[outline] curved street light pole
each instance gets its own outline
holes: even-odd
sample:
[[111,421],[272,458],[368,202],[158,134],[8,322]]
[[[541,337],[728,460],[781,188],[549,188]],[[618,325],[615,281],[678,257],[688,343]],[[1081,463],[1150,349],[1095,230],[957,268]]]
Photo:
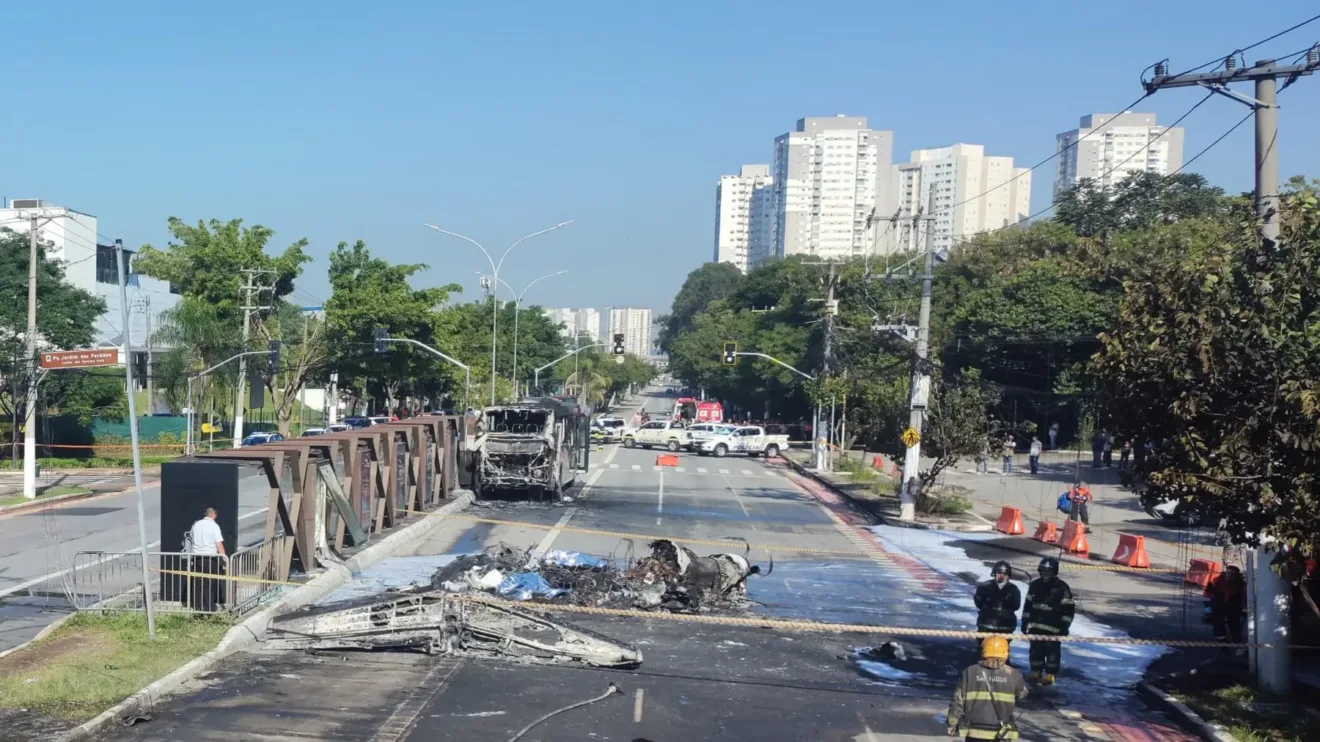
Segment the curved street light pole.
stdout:
[[[514,287],[502,279],[496,279],[499,284],[504,284],[516,298],[515,305],[515,313],[512,368],[511,381],[514,386],[515,398],[517,394],[517,379],[519,340],[519,322],[521,301],[529,289],[538,282],[569,272],[568,270],[562,270],[539,277],[529,282],[521,292],[517,292]],[[479,275],[484,275],[477,271],[473,271]]]
[[[464,240],[476,246],[485,256],[490,264],[493,278],[498,284],[499,278],[499,271],[504,261],[512,250],[526,240],[561,228],[570,225],[573,221],[569,220],[527,235],[517,240],[504,251],[497,263],[490,254],[480,243],[473,239],[458,233],[446,230],[431,224],[423,225],[443,234]],[[496,369],[497,332],[498,324],[498,307],[499,301],[495,290],[492,294],[492,312],[490,405],[495,405]]]
[[584,346],[568,352],[550,362],[539,367],[534,370],[534,386],[539,391],[539,373],[549,367],[571,356],[576,357],[578,353],[589,348],[604,347],[609,346],[605,342],[596,344]]

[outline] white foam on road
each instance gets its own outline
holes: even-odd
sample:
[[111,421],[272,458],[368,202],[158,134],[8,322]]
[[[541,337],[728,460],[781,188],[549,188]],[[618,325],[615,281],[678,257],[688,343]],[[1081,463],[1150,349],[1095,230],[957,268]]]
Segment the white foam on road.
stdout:
[[454,554],[439,555],[388,557],[378,564],[363,571],[319,601],[317,605],[377,595],[388,589],[396,589],[417,585],[429,585],[432,576],[436,570],[450,563],[462,555]]
[[[908,554],[945,576],[961,582],[960,573],[969,573],[980,579],[988,578],[988,567],[980,561],[968,557],[963,550],[949,543],[955,541],[988,541],[998,537],[992,534],[969,533],[873,526],[868,529],[876,535],[887,550]],[[1063,643],[1063,667],[1081,673],[1098,685],[1113,688],[1131,688],[1142,678],[1148,666],[1167,650],[1161,646]],[[966,598],[940,596],[938,600],[945,624],[975,625],[976,610],[972,598],[974,587],[966,585]],[[1070,631],[1070,636],[1129,638],[1127,633],[1088,618],[1084,602],[1079,601],[1077,614]],[[1011,649],[1014,664],[1019,667],[1029,667],[1027,642],[1013,642]],[[1025,600],[1028,584],[1015,580]]]

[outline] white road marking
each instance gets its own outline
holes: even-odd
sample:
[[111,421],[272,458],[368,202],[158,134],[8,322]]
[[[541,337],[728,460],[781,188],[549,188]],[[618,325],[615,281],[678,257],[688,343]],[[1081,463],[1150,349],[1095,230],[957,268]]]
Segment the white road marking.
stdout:
[[550,548],[561,533],[564,526],[569,522],[576,512],[576,508],[568,508],[557,522],[554,528],[548,532],[538,545],[534,553],[535,557],[545,554]]
[[660,525],[662,520],[663,508],[664,483],[663,476],[663,471],[660,472],[657,508],[657,517],[656,524]]
[[611,463],[612,464],[609,464],[608,468],[613,470],[619,468],[619,466],[620,465]]
[[641,466],[636,464],[631,466],[632,470],[636,471],[640,471],[641,470]]
[[[721,476],[724,482],[725,488],[731,492],[744,513],[749,522],[749,526],[754,530],[758,530],[755,523],[752,519],[748,510],[743,500],[740,496],[737,490],[730,481],[727,476]],[[722,470],[723,473],[727,475],[727,471]]]
[[727,469],[720,468],[718,472],[722,475],[727,475],[731,472]]
[[698,468],[696,473],[703,474],[707,474],[708,470],[704,468]]
[[644,688],[638,688],[635,694],[633,717],[634,723],[640,723],[642,719],[644,699]]
[[422,681],[406,696],[372,738],[372,742],[398,742],[413,727],[421,713],[432,700],[447,687],[449,680],[464,662],[460,659],[449,662],[442,660],[431,669]]
[[740,471],[742,472],[741,473],[746,476],[753,476],[753,472],[750,470],[744,469]]
[[[74,567],[71,567],[30,579],[15,586],[0,591],[0,598],[26,590],[33,586],[54,578],[60,577],[73,571]],[[250,518],[267,513],[268,508],[263,508],[238,516],[237,520],[241,521]],[[146,548],[149,552],[159,546],[161,542],[157,540],[148,544]],[[127,551],[137,551],[132,549]]]
[[681,473],[684,472],[685,472],[685,468],[683,467],[676,467],[676,471]]

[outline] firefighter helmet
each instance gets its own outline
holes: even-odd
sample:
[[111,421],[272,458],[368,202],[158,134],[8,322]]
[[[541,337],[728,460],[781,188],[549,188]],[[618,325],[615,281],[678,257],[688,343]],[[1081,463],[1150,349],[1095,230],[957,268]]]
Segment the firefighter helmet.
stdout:
[[993,636],[983,639],[981,647],[981,655],[983,659],[993,659],[1006,660],[1009,655],[1009,643],[1005,638],[998,636]]
[[1038,571],[1042,577],[1057,577],[1059,570],[1059,564],[1058,560],[1052,557],[1045,557],[1039,562]]
[[992,569],[991,575],[1005,574],[1011,578],[1012,571],[1011,565],[1006,561],[1001,560],[995,563]]

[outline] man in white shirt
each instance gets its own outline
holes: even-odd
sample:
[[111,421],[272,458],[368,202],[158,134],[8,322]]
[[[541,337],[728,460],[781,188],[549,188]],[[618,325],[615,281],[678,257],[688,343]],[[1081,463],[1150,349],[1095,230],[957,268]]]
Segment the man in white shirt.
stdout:
[[[204,516],[193,524],[189,532],[190,548],[192,555],[192,572],[199,572],[209,574],[223,574],[223,564],[228,562],[222,532],[216,521],[217,513],[213,507],[207,507]],[[205,612],[215,612],[217,602],[223,601],[223,581],[202,577],[191,577],[190,582],[190,606],[195,610]]]
[[1035,476],[1038,472],[1038,466],[1043,447],[1041,442],[1037,436],[1033,436],[1029,451],[1029,457],[1030,473]]

